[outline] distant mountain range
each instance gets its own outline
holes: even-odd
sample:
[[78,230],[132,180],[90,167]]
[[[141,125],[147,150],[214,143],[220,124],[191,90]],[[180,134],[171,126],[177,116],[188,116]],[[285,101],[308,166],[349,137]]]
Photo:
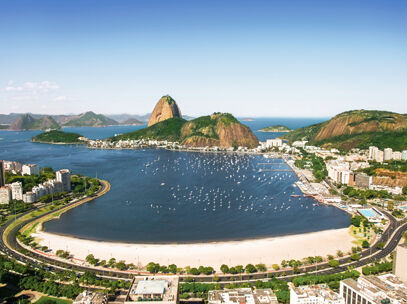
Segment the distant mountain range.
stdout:
[[[97,114],[91,111],[79,114],[55,115],[23,113],[0,114],[0,129],[19,130],[56,129],[67,126],[71,126],[75,127],[86,126],[95,127],[113,125],[143,125],[147,123],[152,113],[143,114],[145,115],[129,114],[108,114],[110,115]],[[190,116],[183,116],[187,121],[193,118]]]

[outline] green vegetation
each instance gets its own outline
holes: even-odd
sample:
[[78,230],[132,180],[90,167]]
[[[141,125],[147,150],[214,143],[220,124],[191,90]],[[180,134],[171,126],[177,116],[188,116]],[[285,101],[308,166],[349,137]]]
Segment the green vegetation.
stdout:
[[262,129],[259,131],[266,132],[288,132],[292,130],[286,126],[282,125],[274,125]]
[[181,129],[186,121],[185,119],[175,117],[157,123],[149,127],[145,128],[132,132],[127,133],[120,135],[115,136],[110,138],[112,141],[127,140],[150,139],[159,140],[180,141],[181,137]]
[[374,265],[370,266],[366,266],[362,268],[362,273],[365,275],[374,275],[385,272],[388,272],[392,270],[393,264],[392,262],[385,262],[381,263],[375,263]]
[[[382,149],[389,147],[399,151],[403,150],[407,145],[407,116],[405,115],[383,111],[374,111],[359,110],[355,111],[350,111],[339,114],[327,121],[291,131],[282,137],[290,142],[298,140],[308,140],[311,145],[323,146],[329,148],[337,148],[343,150],[349,150],[353,148],[358,148],[365,149],[371,146],[376,146]],[[333,132],[339,124],[341,127],[341,133]]]
[[390,171],[399,172],[407,172],[407,161],[403,161],[394,160],[390,161],[386,161],[385,163],[381,163],[374,161],[370,162],[370,166],[367,168],[360,170],[371,176],[376,174],[376,170],[379,169],[385,169]]
[[343,190],[343,192],[342,193],[350,198],[365,199],[386,198],[392,198],[392,195],[387,192],[388,191],[383,190],[377,191],[378,190],[373,190],[367,189],[369,190],[358,189],[348,186]]
[[166,140],[173,142],[182,142],[190,138],[200,138],[219,139],[218,130],[219,123],[220,124],[227,126],[233,123],[237,123],[240,124],[238,120],[229,113],[215,113],[209,116],[204,116],[188,121],[181,118],[175,117],[159,122],[149,127],[135,131],[112,137],[109,139],[115,142],[121,140],[131,140],[150,139],[163,141]]
[[64,122],[64,126],[71,126],[75,127],[88,126],[99,126],[116,125],[119,123],[118,122],[105,116],[101,114],[95,114],[94,112],[90,111],[89,112],[83,113],[79,115],[79,117],[72,119],[65,123]]
[[407,145],[407,130],[402,131],[385,132],[368,132],[359,134],[345,135],[338,136],[319,141],[314,144],[321,146],[333,147],[344,150],[348,150],[352,148],[367,149],[371,146],[375,146],[380,149],[391,148],[395,150],[400,151],[404,149]]
[[24,176],[16,174],[13,174],[9,172],[6,172],[6,183],[21,182],[22,182],[24,192],[31,191],[32,187],[33,187],[50,179],[54,179],[55,178],[55,174],[52,168],[46,167],[41,169],[40,174],[41,175],[24,175]]
[[359,271],[354,270],[348,271],[340,273],[327,275],[311,275],[299,276],[291,280],[296,287],[304,285],[309,285],[324,284],[322,283],[328,284],[329,287],[335,290],[339,289],[339,281],[350,278],[357,279],[360,275]]
[[313,175],[316,181],[317,182],[321,182],[328,174],[324,160],[320,157],[315,155],[316,154],[311,154],[307,152],[303,149],[301,149],[302,157],[301,159],[297,159],[295,162],[295,166],[299,168],[303,169],[307,168],[312,169]]
[[56,130],[52,130],[52,131],[41,133],[35,136],[30,140],[34,142],[47,143],[56,143],[75,144],[83,144],[87,142],[78,139],[83,136],[82,135],[75,133],[65,132]]

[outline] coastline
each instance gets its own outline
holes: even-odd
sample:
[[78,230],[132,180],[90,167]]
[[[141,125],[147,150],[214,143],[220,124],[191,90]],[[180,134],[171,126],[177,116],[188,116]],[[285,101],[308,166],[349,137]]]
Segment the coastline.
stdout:
[[[347,253],[353,245],[354,239],[349,232],[349,228],[335,229],[309,233],[257,239],[250,239],[238,241],[227,241],[200,243],[176,244],[144,244],[96,241],[76,238],[69,236],[64,236],[43,231],[39,231],[40,227],[32,234],[42,246],[47,246],[54,252],[60,249],[69,251],[75,259],[84,260],[88,254],[93,254],[96,258],[108,260],[113,257],[143,267],[151,261],[166,265],[173,263],[181,267],[207,265],[218,269],[223,264],[231,265],[264,263],[269,266],[273,264],[280,264],[282,260],[302,259],[308,256],[325,256],[329,254],[336,255],[337,249]],[[247,252],[254,253],[248,256]]]

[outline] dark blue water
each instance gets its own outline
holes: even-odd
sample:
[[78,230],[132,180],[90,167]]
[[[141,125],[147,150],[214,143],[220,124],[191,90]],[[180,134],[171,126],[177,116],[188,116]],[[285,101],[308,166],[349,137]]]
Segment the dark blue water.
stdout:
[[[295,198],[290,194],[301,194],[294,184],[297,179],[293,172],[258,172],[262,168],[289,169],[282,160],[269,160],[260,156],[190,153],[151,149],[143,150],[94,150],[81,146],[49,145],[29,142],[30,138],[39,132],[14,132],[0,131],[0,159],[9,159],[24,162],[33,162],[43,166],[51,166],[55,169],[69,168],[76,172],[91,176],[96,176],[109,180],[112,186],[111,191],[101,198],[78,207],[62,215],[60,219],[45,223],[45,229],[51,232],[72,235],[83,238],[101,240],[135,242],[188,242],[254,238],[310,232],[344,227],[349,224],[349,216],[336,208],[321,205],[312,199],[303,197]],[[141,128],[138,126],[119,126],[103,128],[70,128],[65,130],[78,132],[90,138],[103,138]],[[290,127],[298,127],[309,124],[311,120],[261,119],[247,123],[254,131],[273,124],[284,124]],[[280,135],[259,132],[263,140]],[[261,165],[266,162],[274,162],[274,165]]]

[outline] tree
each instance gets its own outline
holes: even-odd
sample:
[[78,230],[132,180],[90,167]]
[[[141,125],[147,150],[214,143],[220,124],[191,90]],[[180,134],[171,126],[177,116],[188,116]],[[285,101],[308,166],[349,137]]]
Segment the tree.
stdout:
[[362,245],[363,248],[369,248],[370,246],[369,242],[367,240],[363,240]]
[[343,252],[340,250],[337,251],[337,256],[339,257],[343,257],[344,253],[343,255]]
[[255,266],[251,264],[247,264],[249,265],[246,265],[245,269],[246,273],[249,273],[247,274],[257,272],[257,270]]
[[394,209],[394,202],[393,201],[389,201],[387,205],[387,207],[389,211],[393,211]]
[[220,269],[224,274],[229,273],[229,267],[227,265],[223,264],[222,264],[220,268]]
[[263,272],[267,271],[267,266],[266,268],[265,264],[261,263],[260,264],[256,264],[255,267],[256,267],[258,271]]
[[328,261],[328,265],[331,267],[338,267],[339,265],[339,261],[332,259]]
[[153,262],[150,262],[149,265],[148,263],[146,268],[148,272],[149,271],[151,273],[158,273],[160,266],[160,265]]
[[177,273],[177,266],[174,264],[170,264],[168,267],[169,272],[175,274]]
[[407,195],[407,186],[404,186],[402,190],[403,195]]
[[356,261],[360,259],[361,258],[359,254],[355,253],[354,253],[350,256],[351,260]]
[[280,268],[278,264],[273,264],[272,267],[274,270],[279,270]]
[[385,245],[383,242],[379,242],[376,244],[376,248],[379,249],[383,249]]

